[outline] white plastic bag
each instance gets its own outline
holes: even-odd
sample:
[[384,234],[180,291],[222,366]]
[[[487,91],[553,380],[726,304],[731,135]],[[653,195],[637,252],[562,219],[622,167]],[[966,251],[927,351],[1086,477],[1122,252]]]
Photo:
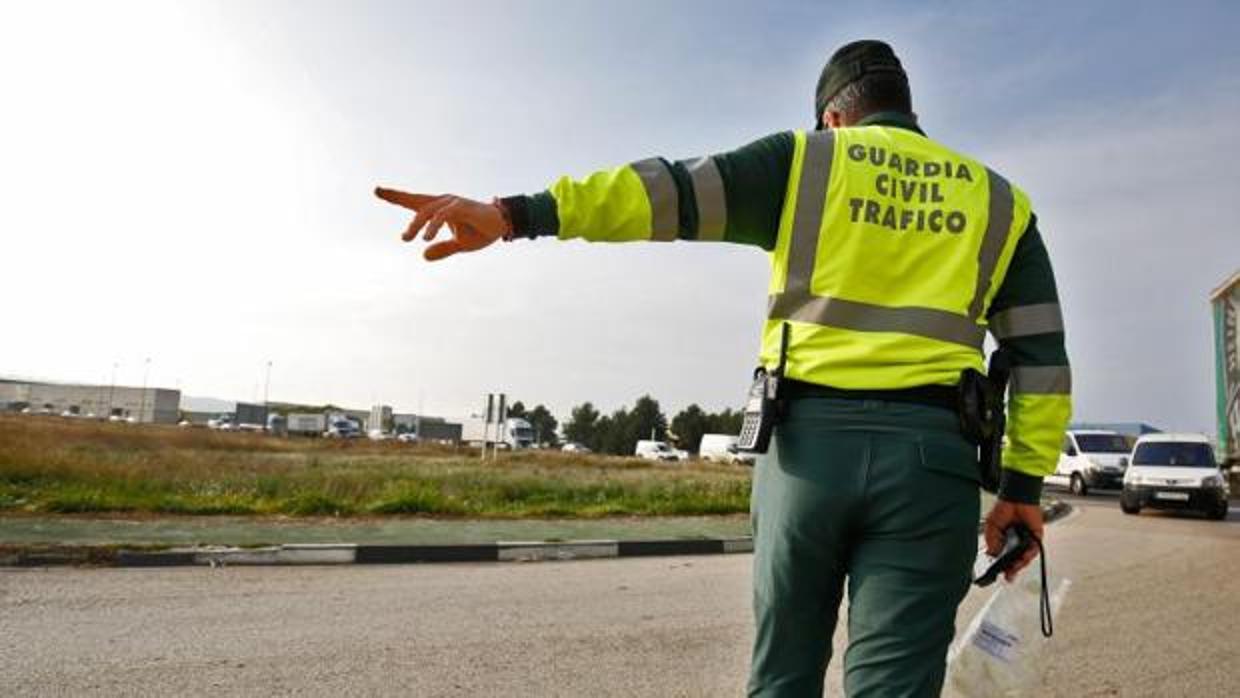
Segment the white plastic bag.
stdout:
[[[1038,570],[1039,561],[1035,561],[1011,583],[1000,581],[996,590],[949,652],[947,673],[943,695],[959,698],[990,698],[1027,696],[1038,693],[1046,665],[1047,643],[1053,641],[1042,635],[1041,608],[1042,580]],[[1057,580],[1053,577],[1048,579],[1051,613],[1055,616],[1071,583],[1065,579]]]

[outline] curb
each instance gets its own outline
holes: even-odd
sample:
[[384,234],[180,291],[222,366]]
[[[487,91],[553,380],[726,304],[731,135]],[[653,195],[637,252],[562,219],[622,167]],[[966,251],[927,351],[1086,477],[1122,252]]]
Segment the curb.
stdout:
[[[700,539],[529,541],[504,541],[488,544],[442,545],[291,544],[252,548],[214,546],[162,549],[128,549],[105,546],[0,546],[0,567],[88,566],[140,568],[194,566],[221,567],[230,566],[268,566],[490,562],[533,562],[635,557],[707,555],[749,553],[753,551],[752,537]],[[1071,505],[1054,499],[1043,507],[1046,524],[1051,523],[1071,513]]]
[[164,550],[77,548],[11,549],[0,553],[0,566],[37,567],[72,565],[139,568],[193,566],[221,567],[230,566],[267,566],[481,562],[536,562],[631,557],[752,553],[752,539],[745,538],[623,541],[616,540],[534,541],[507,541],[490,544],[436,545],[292,544],[254,548],[226,547],[175,548]]

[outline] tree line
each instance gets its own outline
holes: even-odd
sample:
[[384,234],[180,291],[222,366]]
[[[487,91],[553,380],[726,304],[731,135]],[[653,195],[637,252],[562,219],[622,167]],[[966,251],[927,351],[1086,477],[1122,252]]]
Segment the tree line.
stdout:
[[657,400],[648,395],[643,395],[630,407],[622,407],[605,416],[590,402],[585,402],[572,408],[569,419],[563,426],[564,438],[568,441],[579,443],[596,452],[620,455],[633,455],[638,440],[649,439],[672,442],[679,448],[696,453],[703,435],[709,433],[739,434],[742,418],[741,412],[729,409],[716,413],[708,413],[696,404],[691,404],[668,421]]

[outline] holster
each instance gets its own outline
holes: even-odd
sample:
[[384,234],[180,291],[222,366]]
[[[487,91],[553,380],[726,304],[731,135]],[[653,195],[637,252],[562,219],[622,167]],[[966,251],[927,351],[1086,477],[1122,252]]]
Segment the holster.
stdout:
[[991,493],[997,492],[1002,468],[1002,445],[1006,424],[1006,411],[1005,398],[1010,369],[1007,353],[1000,349],[992,353],[987,375],[973,369],[962,371],[958,391],[958,412],[962,434],[978,448],[979,481],[982,488]]

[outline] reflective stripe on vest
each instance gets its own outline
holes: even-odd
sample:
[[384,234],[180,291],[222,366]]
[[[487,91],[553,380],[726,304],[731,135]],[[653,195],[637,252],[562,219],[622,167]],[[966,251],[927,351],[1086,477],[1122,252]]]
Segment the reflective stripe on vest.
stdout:
[[986,296],[1000,255],[1005,245],[1011,227],[1013,214],[1013,198],[1011,189],[1007,181],[987,167],[989,186],[989,210],[987,226],[979,252],[978,261],[979,272],[975,293],[969,307],[969,318],[975,321],[981,316]]
[[651,240],[662,241],[674,241],[678,238],[679,220],[679,207],[677,187],[674,178],[666,165],[658,157],[635,162],[629,165],[640,179],[646,191],[651,211]]
[[1067,395],[1071,393],[1071,377],[1070,366],[1018,366],[1012,368],[1011,377],[1011,391],[1016,394],[1046,394]]
[[718,241],[723,239],[727,218],[726,199],[722,177],[712,157],[704,157],[684,163],[691,178],[698,215],[698,227],[695,239],[702,241]]
[[999,340],[1041,334],[1064,332],[1061,309],[1057,302],[1013,307],[994,314],[990,319],[990,331]]
[[976,323],[984,308],[992,277],[1007,241],[1013,221],[1012,191],[1005,179],[988,169],[990,186],[989,217],[978,255],[978,279],[966,314],[925,307],[893,307],[814,295],[811,288],[824,218],[825,195],[830,179],[835,146],[834,135],[830,130],[806,134],[805,150],[791,229],[784,290],[771,296],[768,317],[773,320],[786,319],[863,332],[896,332],[957,344],[981,351],[986,328]]

